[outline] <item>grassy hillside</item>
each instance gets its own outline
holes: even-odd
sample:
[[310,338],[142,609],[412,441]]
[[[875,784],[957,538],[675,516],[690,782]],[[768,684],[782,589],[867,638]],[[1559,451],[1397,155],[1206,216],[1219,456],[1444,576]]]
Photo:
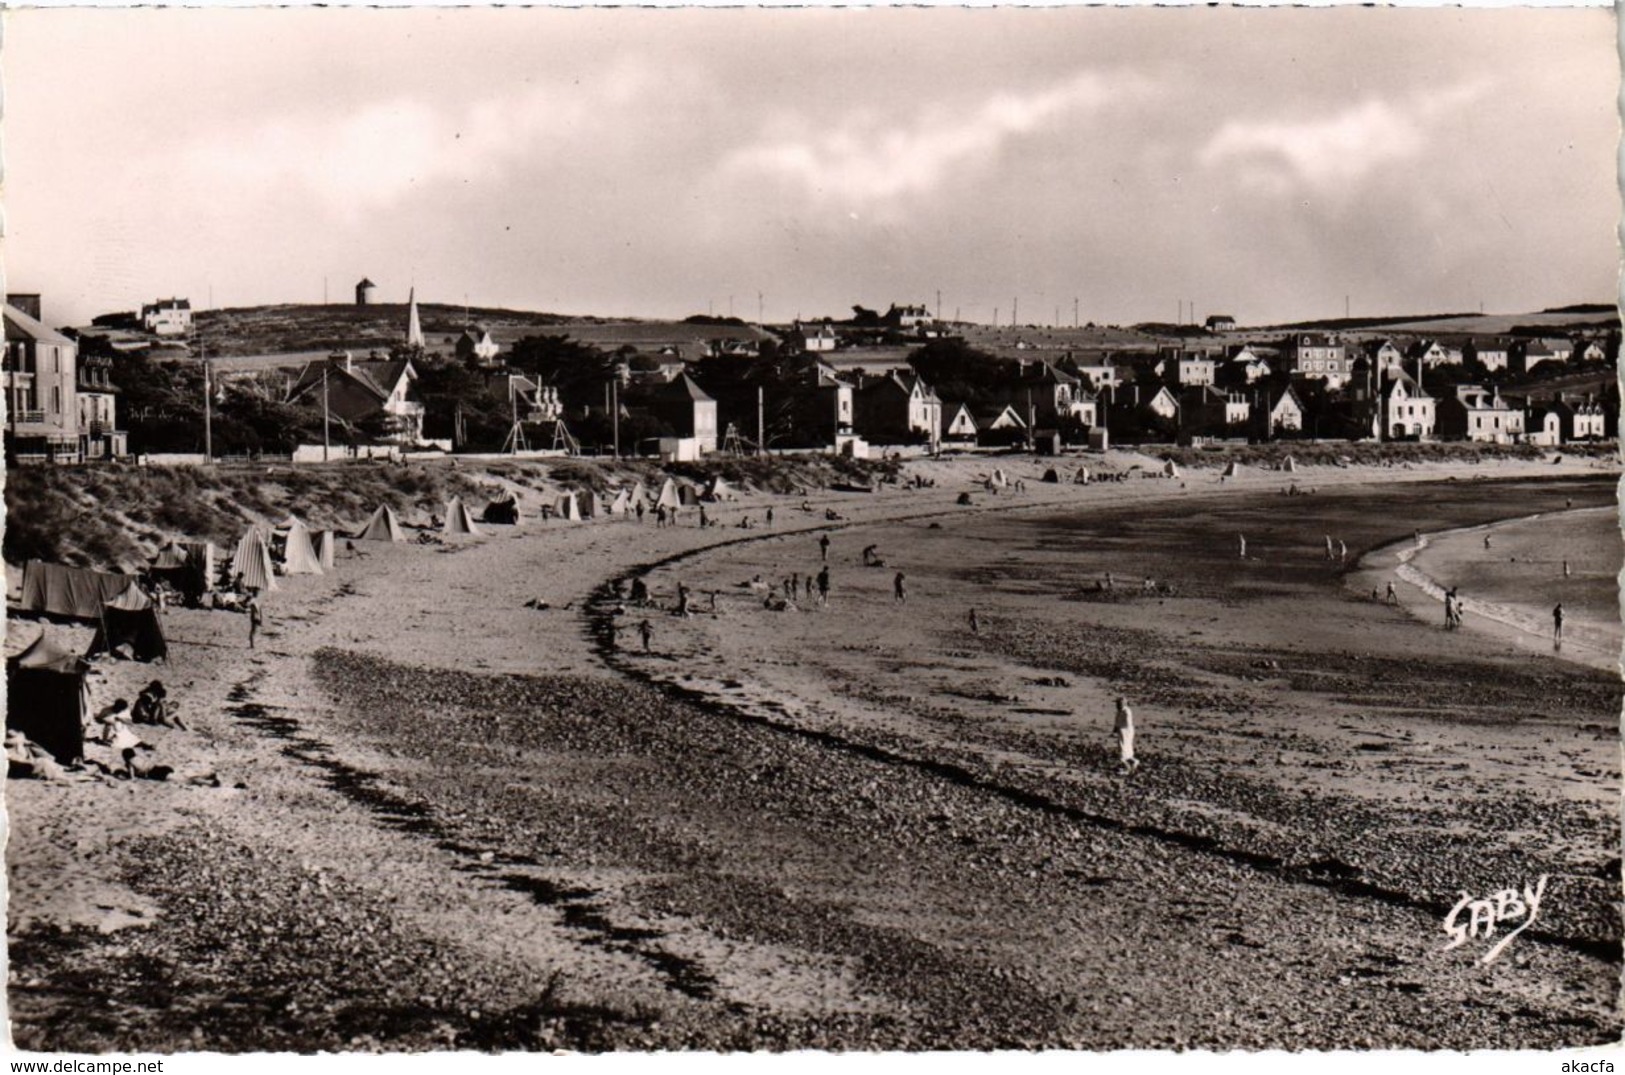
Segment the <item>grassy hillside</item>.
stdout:
[[[247,355],[340,349],[357,350],[384,349],[403,340],[407,318],[406,304],[367,305],[311,304],[218,309],[197,313],[194,336],[204,341],[211,355]],[[466,311],[462,306],[419,303],[420,322],[427,341],[440,345],[448,335],[455,339],[470,318],[513,337],[559,330],[555,328],[568,319],[560,315],[475,307]]]
[[[18,467],[7,474],[4,559],[15,565],[34,558],[111,570],[134,571],[145,565],[160,546],[177,537],[208,539],[230,549],[249,523],[277,523],[293,512],[314,528],[356,529],[379,504],[390,504],[406,524],[425,523],[454,495],[463,496],[476,515],[495,494],[514,493],[528,516],[563,488],[603,490],[639,479],[656,491],[669,471],[654,463],[568,459],[546,462],[496,461],[476,465],[418,464],[406,467],[367,463],[325,467],[148,467]],[[809,456],[763,460],[718,457],[702,463],[673,465],[669,473],[701,482],[716,474],[738,486],[788,493],[842,481],[867,480],[896,466]]]

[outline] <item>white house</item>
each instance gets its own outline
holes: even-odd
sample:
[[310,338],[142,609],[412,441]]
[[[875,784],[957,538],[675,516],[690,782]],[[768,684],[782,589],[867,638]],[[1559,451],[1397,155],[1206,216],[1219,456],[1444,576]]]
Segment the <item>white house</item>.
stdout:
[[186,335],[191,331],[193,320],[189,299],[170,297],[142,307],[142,326],[149,332],[159,335]]
[[1436,401],[1412,378],[1401,369],[1395,369],[1384,383],[1382,391],[1382,426],[1384,437],[1392,440],[1421,439],[1434,436],[1437,416]]

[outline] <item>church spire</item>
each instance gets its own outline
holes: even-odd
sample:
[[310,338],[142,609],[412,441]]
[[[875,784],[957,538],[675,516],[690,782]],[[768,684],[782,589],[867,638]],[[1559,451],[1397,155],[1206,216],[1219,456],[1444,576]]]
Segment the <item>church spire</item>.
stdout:
[[415,287],[409,293],[409,301],[408,320],[406,334],[406,342],[407,346],[420,348],[424,346],[424,341],[417,304],[415,298]]

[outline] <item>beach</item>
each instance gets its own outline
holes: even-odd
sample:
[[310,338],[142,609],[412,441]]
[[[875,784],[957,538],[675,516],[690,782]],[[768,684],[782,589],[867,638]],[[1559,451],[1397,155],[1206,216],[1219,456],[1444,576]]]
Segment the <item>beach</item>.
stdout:
[[[1553,1047],[1618,1038],[1618,677],[1373,600],[1365,583],[1413,530],[1446,534],[1537,513],[1591,521],[1613,503],[1615,474],[1587,463],[1308,469],[1294,475],[1149,477],[1153,462],[1118,453],[1104,467],[1129,479],[1086,486],[1042,482],[1048,462],[1015,456],[997,463],[1026,488],[986,491],[990,460],[909,462],[928,488],[743,498],[708,508],[717,528],[604,520],[575,525],[534,520],[440,547],[372,544],[330,576],[281,580],[262,649],[249,652],[241,616],[170,611],[170,682],[192,730],[149,733],[178,776],[167,784],[10,782],[14,1037],[26,1049],[430,1048]],[[1482,945],[1444,952],[1443,919],[1461,892],[1488,893],[1548,877],[1539,919],[1487,966]],[[1441,536],[1415,566],[1497,604],[1515,601]],[[768,585],[817,574],[829,535],[829,602],[765,609]],[[1116,772],[1110,708],[1120,695],[1134,704],[1142,766],[1130,779]],[[1573,590],[1575,630],[1618,631],[1598,597],[1607,554]],[[98,702],[152,677],[147,666],[103,665]],[[613,586],[643,578],[657,607],[631,608]],[[1549,540],[1499,525],[1496,552]],[[672,616],[681,582],[696,614]],[[1346,543],[1345,559],[1327,560],[1324,536]]]

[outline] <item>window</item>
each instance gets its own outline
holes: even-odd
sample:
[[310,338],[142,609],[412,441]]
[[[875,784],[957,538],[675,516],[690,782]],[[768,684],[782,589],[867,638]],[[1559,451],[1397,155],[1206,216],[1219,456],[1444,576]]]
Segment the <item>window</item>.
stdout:
[[55,414],[60,414],[62,409],[61,398],[61,388],[57,385],[53,385],[51,391],[51,411]]

